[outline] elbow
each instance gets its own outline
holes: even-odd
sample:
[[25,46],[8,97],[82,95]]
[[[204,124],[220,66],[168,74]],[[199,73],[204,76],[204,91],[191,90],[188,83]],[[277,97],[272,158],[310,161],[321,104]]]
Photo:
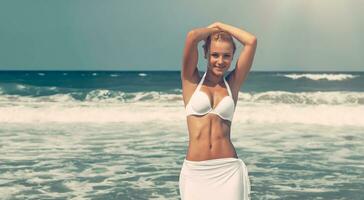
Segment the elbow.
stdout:
[[196,39],[196,31],[194,30],[192,30],[188,32],[186,38],[186,40],[193,41],[197,40]]
[[189,36],[193,36],[197,33],[196,32],[195,30],[191,30],[187,33],[187,37]]
[[253,45],[256,46],[257,44],[257,38],[258,37],[254,36],[250,39],[249,44],[249,45]]

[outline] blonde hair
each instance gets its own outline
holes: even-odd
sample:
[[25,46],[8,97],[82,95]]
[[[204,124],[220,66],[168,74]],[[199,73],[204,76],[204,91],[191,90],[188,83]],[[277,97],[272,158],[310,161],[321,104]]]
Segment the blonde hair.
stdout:
[[233,55],[234,55],[236,48],[236,46],[232,36],[228,33],[224,31],[222,31],[215,33],[211,34],[206,38],[205,43],[203,46],[203,48],[206,56],[211,44],[211,41],[226,41],[231,43],[233,47]]

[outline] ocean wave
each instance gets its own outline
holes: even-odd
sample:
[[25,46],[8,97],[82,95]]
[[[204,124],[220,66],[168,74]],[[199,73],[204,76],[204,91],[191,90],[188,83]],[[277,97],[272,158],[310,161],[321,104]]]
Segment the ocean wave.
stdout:
[[242,102],[258,103],[281,104],[294,104],[317,105],[324,104],[329,105],[352,104],[364,105],[364,92],[339,92],[341,91],[333,92],[301,92],[297,93],[282,91],[268,91],[270,92],[254,93],[239,93],[239,101]]
[[338,81],[341,81],[349,79],[353,79],[357,77],[359,77],[359,75],[345,74],[329,74],[325,73],[321,74],[315,74],[308,73],[304,74],[278,74],[279,76],[283,76],[294,80],[304,78],[317,81],[318,80]]
[[[87,92],[78,92],[63,94],[57,94],[45,96],[27,96],[0,94],[0,122],[11,123],[46,123],[50,122],[69,123],[111,123],[116,122],[139,123],[159,121],[178,122],[185,120],[185,113],[182,95],[152,91],[153,92],[136,92],[130,93],[118,91],[106,90],[94,90]],[[308,92],[294,93],[282,91],[269,91],[271,92],[251,93],[240,93],[234,116],[234,121],[240,123],[276,124],[283,123],[314,124],[334,126],[364,126],[364,92]]]
[[92,90],[86,94],[84,101],[95,102],[107,102],[111,103],[112,102],[125,102],[125,92],[106,90]]
[[10,105],[25,105],[28,103],[61,103],[77,102],[81,102],[75,98],[70,94],[56,94],[54,95],[43,96],[37,97],[28,96],[12,95],[0,95],[0,102],[3,106]]
[[88,92],[84,100],[86,102],[97,102],[120,103],[128,103],[149,102],[153,103],[174,102],[178,102],[182,100],[182,96],[179,94],[170,94],[162,92],[153,91],[149,92],[138,92],[128,93],[119,91],[105,90],[95,90]]
[[23,96],[44,96],[51,95],[59,93],[62,89],[58,87],[54,86],[36,86],[24,84],[15,83],[17,84],[9,83],[11,84],[1,84],[0,89],[0,91],[3,91],[0,94],[18,95]]
[[[178,105],[183,102],[182,94],[180,94],[180,90],[174,90],[169,93],[165,92],[150,91],[150,92],[129,92],[116,91],[104,89],[105,90],[100,89],[88,91],[78,91],[61,94],[56,92],[58,88],[50,87],[41,93],[50,93],[50,95],[37,96],[25,95],[11,95],[2,93],[1,88],[0,89],[0,102],[4,103],[8,102],[21,104],[23,102],[90,102],[103,104],[104,103],[124,104],[137,103],[148,103],[161,106],[166,105]],[[339,91],[335,92],[300,92],[298,93],[282,91],[267,91],[269,92],[251,93],[246,93],[240,92],[238,102],[240,104],[284,104],[307,105],[364,105],[364,92],[343,92]],[[35,92],[28,92],[33,94]]]
[[[4,106],[0,105],[0,123],[102,123],[113,123],[117,122],[134,123],[151,123],[156,122],[179,123],[186,120],[186,115],[182,102],[177,106],[170,106],[150,104],[106,104],[90,103],[72,104],[74,103],[57,104],[43,103],[32,103],[20,105]],[[280,104],[282,105],[252,104],[250,105],[238,105],[234,114],[234,122],[245,124],[303,124],[335,126],[357,126],[364,127],[364,105],[357,106],[343,105],[334,106],[326,105],[305,105],[307,106]]]

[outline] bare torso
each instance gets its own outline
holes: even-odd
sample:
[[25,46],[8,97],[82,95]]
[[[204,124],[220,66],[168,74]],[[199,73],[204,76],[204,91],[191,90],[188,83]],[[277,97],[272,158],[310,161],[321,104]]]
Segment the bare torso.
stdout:
[[212,114],[208,114],[202,117],[198,116],[188,116],[187,119],[189,134],[189,145],[187,154],[186,159],[189,160],[196,161],[214,159],[220,158],[233,157],[237,158],[236,152],[231,142],[230,137],[230,122],[225,122],[216,115]]
[[[191,115],[187,116],[187,122],[189,134],[189,144],[186,158],[187,160],[196,161],[208,160],[212,159],[233,157],[238,158],[235,150],[230,138],[230,132],[231,122],[221,118],[215,114],[209,113],[202,116]],[[222,99],[224,97],[228,95],[226,86],[222,83],[213,87],[203,84],[200,90],[208,94],[214,109]],[[186,105],[196,88],[197,84],[188,84],[184,84],[183,93],[184,100]]]

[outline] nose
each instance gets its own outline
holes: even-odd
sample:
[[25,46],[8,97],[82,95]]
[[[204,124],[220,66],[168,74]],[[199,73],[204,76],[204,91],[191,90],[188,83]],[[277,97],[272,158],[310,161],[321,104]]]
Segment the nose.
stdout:
[[219,57],[217,62],[219,63],[217,64],[222,64],[223,62],[223,58],[221,57]]

